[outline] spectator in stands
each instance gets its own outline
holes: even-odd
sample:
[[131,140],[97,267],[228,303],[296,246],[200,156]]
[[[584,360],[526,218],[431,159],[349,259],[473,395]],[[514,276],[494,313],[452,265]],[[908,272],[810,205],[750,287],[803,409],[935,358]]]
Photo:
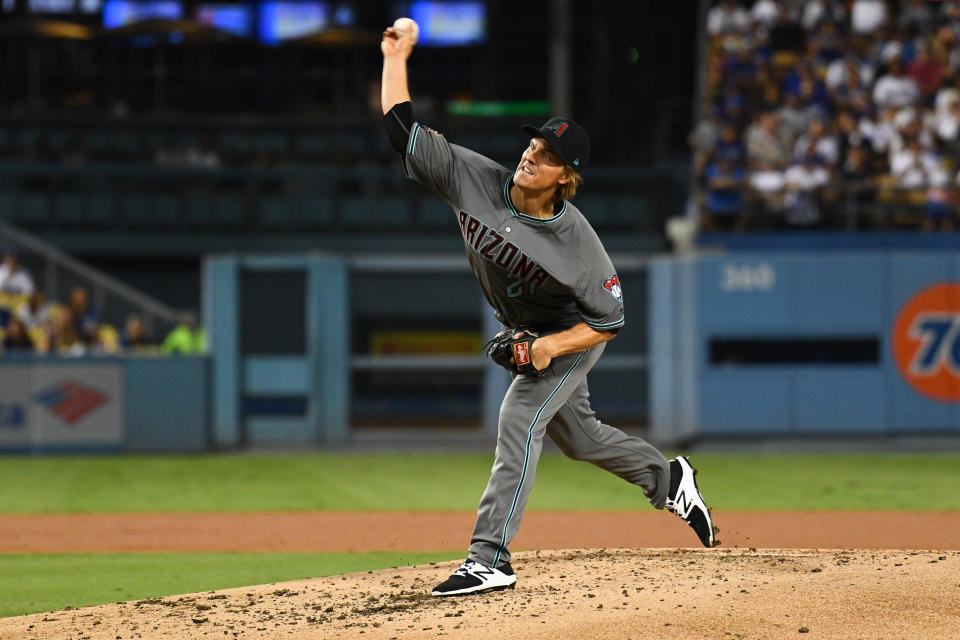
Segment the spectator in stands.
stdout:
[[747,42],[743,42],[734,52],[724,56],[722,71],[723,85],[730,91],[739,95],[752,89],[755,84],[756,68],[752,50]]
[[848,203],[861,206],[870,206],[875,202],[877,183],[877,176],[870,162],[870,152],[866,145],[851,144],[848,149],[841,170],[841,174]]
[[847,9],[845,4],[840,0],[810,0],[804,4],[800,22],[802,27],[807,31],[811,32],[815,30],[825,22],[829,22],[838,24],[845,23]]
[[750,10],[750,17],[752,24],[761,29],[768,31],[779,21],[783,0],[756,0]]
[[785,92],[783,96],[783,105],[779,107],[775,113],[785,134],[790,141],[806,130],[812,117],[820,117],[818,113],[812,113],[802,104],[800,95],[796,92]]
[[913,38],[903,27],[888,26],[883,30],[883,34],[875,42],[876,52],[875,56],[878,63],[888,66],[892,60],[896,59],[900,61],[902,65],[907,65],[912,61],[915,55],[915,50]]
[[799,76],[798,95],[808,118],[808,125],[811,118],[826,118],[829,106],[826,88],[822,80],[818,79],[810,65],[804,65],[800,70]]
[[935,109],[930,116],[930,126],[940,144],[942,144],[951,157],[960,159],[960,92],[950,86],[938,92]]
[[927,173],[922,158],[922,150],[918,140],[914,137],[908,141],[904,148],[892,154],[890,162],[890,173],[895,179],[897,187],[904,191],[924,189],[927,184]]
[[953,231],[956,217],[956,195],[951,187],[950,182],[947,162],[943,160],[938,168],[928,173],[927,203],[921,228],[925,231],[932,231],[938,229],[945,232]]
[[[719,53],[711,58],[707,100],[721,110],[720,118],[741,133],[746,155],[746,210],[779,211],[790,224],[811,224],[843,203],[854,207],[884,204],[877,212],[924,214],[924,228],[953,228],[958,192],[950,179],[960,162],[960,2],[935,5],[894,3],[888,0],[810,0],[804,3],[781,0],[756,0],[749,4],[751,32],[731,27],[711,43]],[[736,147],[714,127],[714,136],[724,138],[711,155],[702,150],[697,166],[707,207],[708,195],[724,195],[723,188],[710,192],[710,185],[721,186],[720,158]],[[734,15],[736,7],[732,2],[716,3],[715,17]]]
[[707,17],[707,30],[710,36],[718,36],[747,33],[750,26],[750,16],[737,0],[724,0],[709,10]]
[[142,319],[138,314],[132,314],[127,317],[124,330],[121,335],[120,344],[124,349],[139,349],[150,346],[147,339]]
[[858,129],[860,133],[869,143],[873,153],[879,156],[888,153],[893,140],[897,135],[893,122],[895,115],[895,110],[887,110],[878,115],[872,103],[866,107],[860,107],[860,118],[858,122]]
[[937,92],[934,101],[934,110],[935,116],[940,117],[948,114],[951,110],[953,105],[960,103],[960,74],[955,74],[946,78],[942,86]]
[[851,31],[854,36],[865,36],[873,34],[886,24],[888,19],[888,13],[886,3],[882,0],[854,0],[851,6],[850,15]]
[[900,108],[916,104],[920,96],[918,85],[914,79],[903,74],[900,58],[894,58],[889,62],[886,74],[880,76],[873,88],[872,98],[878,108]]
[[780,90],[769,64],[764,63],[757,66],[754,78],[754,83],[750,89],[750,101],[753,106],[761,111],[773,111],[780,103]]
[[4,259],[0,266],[0,294],[5,294],[9,296],[30,296],[34,290],[33,280],[29,273],[20,263],[18,254],[14,248],[8,248],[5,253]]
[[830,183],[830,175],[819,158],[809,153],[799,162],[788,168],[784,175],[786,190],[784,202],[784,219],[788,224],[802,226],[810,226],[821,222],[821,212],[819,204],[819,192]]
[[[931,39],[931,43],[933,54],[945,63],[948,74],[956,74],[960,69],[960,46],[957,45],[960,40],[960,20],[957,21],[958,28],[953,28],[949,26],[941,26],[936,33]],[[960,14],[960,6],[956,3],[943,3],[952,7],[956,13]]]
[[930,45],[924,41],[917,49],[917,55],[907,68],[907,75],[914,81],[918,88],[922,104],[930,104],[935,94],[941,86],[945,77],[946,67],[943,61],[934,56]]
[[744,204],[744,190],[746,175],[742,167],[737,165],[728,157],[723,157],[707,168],[706,175],[707,191],[705,201],[706,210],[708,215],[703,219],[704,227],[713,228],[719,219],[726,221],[733,220],[733,229],[740,231],[745,230],[747,223],[747,218]]
[[715,145],[712,151],[712,157],[714,161],[724,160],[728,160],[735,165],[739,165],[743,163],[745,154],[743,146],[737,133],[732,125],[726,124],[721,127],[720,136]]
[[843,57],[847,48],[843,38],[833,22],[824,22],[819,29],[807,38],[808,54],[820,65],[828,64]]
[[180,324],[167,335],[161,346],[162,351],[169,355],[198,355],[206,352],[206,337],[202,327],[196,327],[196,317],[190,312],[181,317]]
[[799,137],[794,144],[793,158],[798,161],[808,156],[817,156],[830,166],[835,166],[839,160],[839,144],[836,136],[825,132],[824,122],[818,120],[813,120],[808,127],[807,132]]
[[769,45],[775,58],[779,53],[784,61],[790,58],[783,58],[783,54],[794,55],[803,53],[806,45],[804,31],[787,6],[781,5],[777,22],[769,31]]
[[2,344],[4,351],[34,351],[34,345],[26,329],[20,319],[14,316],[10,318],[6,328]]
[[89,306],[87,290],[81,286],[75,286],[71,292],[69,307],[72,317],[74,332],[79,341],[85,346],[90,347],[98,343],[99,320],[96,312]]
[[36,289],[27,302],[19,307],[17,311],[17,316],[33,340],[38,351],[44,353],[49,350],[51,333],[53,328],[52,323],[52,306],[46,303],[46,298],[44,290]]
[[[721,124],[719,107],[706,107],[706,115],[700,119],[695,128],[688,138],[688,142],[693,150],[694,167],[697,176],[702,175],[714,148],[719,140]],[[376,109],[380,110],[379,101]]]
[[768,113],[763,113],[758,116],[756,121],[747,128],[745,136],[746,142],[746,152],[748,165],[764,164],[779,168],[786,165],[790,158],[790,151],[787,145],[787,138],[780,129],[778,119],[775,115]]
[[81,355],[86,351],[84,343],[80,339],[76,330],[76,324],[74,320],[74,315],[70,307],[67,306],[60,309],[55,318],[55,328],[52,337],[51,346],[58,354],[65,355]]
[[755,221],[762,216],[769,220],[774,216],[779,216],[783,209],[784,190],[786,186],[784,172],[774,165],[768,163],[758,162],[749,174],[749,196],[752,208],[756,214],[751,216]]
[[860,96],[866,96],[869,88],[873,81],[874,70],[872,65],[868,62],[860,60],[855,53],[848,54],[831,62],[828,66],[825,73],[824,82],[831,104],[834,108],[851,106],[854,99]]
[[934,12],[928,3],[920,2],[904,2],[899,5],[898,25],[908,30],[916,32],[925,32],[929,30],[933,23],[934,17]]

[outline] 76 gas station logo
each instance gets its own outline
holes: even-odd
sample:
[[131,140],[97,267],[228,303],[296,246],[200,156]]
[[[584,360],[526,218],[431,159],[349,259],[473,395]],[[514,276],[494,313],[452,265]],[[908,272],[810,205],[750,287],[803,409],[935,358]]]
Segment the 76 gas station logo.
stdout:
[[945,402],[960,402],[960,285],[952,283],[940,283],[922,290],[909,299],[897,315],[891,338],[891,348],[898,371],[908,384],[916,391],[928,397]]
[[960,375],[960,314],[947,314],[932,313],[918,315],[910,327],[910,336],[920,341],[920,346],[908,368],[913,375],[924,376],[932,375],[943,367],[947,367],[956,375]]

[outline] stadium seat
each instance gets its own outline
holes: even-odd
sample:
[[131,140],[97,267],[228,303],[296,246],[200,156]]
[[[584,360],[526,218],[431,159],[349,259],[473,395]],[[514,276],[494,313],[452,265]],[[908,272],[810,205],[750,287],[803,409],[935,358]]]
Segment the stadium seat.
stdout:
[[142,194],[125,194],[121,199],[121,220],[124,225],[141,226],[148,225],[152,223],[151,209],[149,200],[147,196]]
[[244,202],[242,196],[231,194],[220,194],[215,198],[214,223],[220,226],[237,227],[241,227],[244,221]]
[[350,131],[344,131],[333,134],[332,139],[332,147],[331,151],[336,154],[346,154],[364,158],[368,153],[368,147],[366,139],[362,133]]
[[289,196],[267,196],[262,198],[259,204],[259,221],[262,226],[267,227],[288,227],[295,223],[295,210],[292,200]]
[[434,197],[421,198],[419,205],[419,221],[421,226],[431,228],[452,228],[456,220],[455,215],[451,208],[444,200]]
[[49,205],[49,199],[46,194],[29,192],[21,194],[16,207],[16,218],[10,221],[28,224],[41,224],[47,220]]
[[47,132],[46,139],[51,148],[56,151],[61,152],[67,148],[73,140],[73,136],[69,131],[63,130],[52,130]]
[[87,217],[90,223],[100,226],[108,226],[113,222],[114,214],[114,198],[111,194],[103,193],[95,193],[89,197],[89,207]]
[[154,197],[154,208],[153,217],[157,225],[168,226],[176,226],[180,220],[180,204],[179,200],[176,196],[168,195],[159,195]]
[[65,193],[59,194],[55,197],[55,204],[58,221],[63,224],[70,225],[84,225],[88,223],[87,210],[88,206],[86,194],[78,193]]
[[334,204],[330,197],[313,194],[301,196],[300,201],[300,221],[306,226],[327,226],[332,224],[334,215]]
[[140,136],[138,132],[134,130],[120,130],[108,132],[107,140],[110,151],[114,154],[124,156],[129,156],[137,154],[141,152],[140,141]]
[[252,146],[250,138],[245,132],[239,131],[222,131],[217,138],[217,147],[220,152],[230,155],[245,156],[251,155],[252,151]]
[[589,195],[578,196],[573,200],[573,204],[578,208],[592,225],[604,225],[610,223],[612,216],[611,212],[612,208],[611,203],[609,198],[605,196]]
[[260,153],[283,155],[288,153],[287,137],[283,134],[278,132],[260,132],[256,138],[256,149]]
[[409,199],[375,195],[344,197],[341,202],[340,220],[344,227],[368,227],[387,228],[393,226],[408,226],[411,221],[411,205]]
[[110,148],[108,137],[108,132],[103,130],[94,130],[84,132],[80,137],[80,141],[83,148],[89,153],[95,156],[99,156],[109,154]]
[[647,199],[643,196],[625,195],[620,195],[615,198],[613,209],[613,214],[609,223],[624,226],[640,226],[647,216],[649,207]]
[[294,148],[296,155],[308,158],[314,158],[326,155],[330,152],[330,140],[328,134],[316,133],[308,133],[310,134],[294,135]]
[[18,132],[17,137],[17,147],[20,152],[27,153],[34,151],[38,146],[42,136],[42,132],[40,129],[32,128],[26,128]]
[[213,206],[213,200],[209,194],[202,192],[194,192],[186,195],[186,206],[187,222],[191,225],[195,225],[206,226],[210,225],[214,217]]
[[0,192],[0,219],[10,222],[16,222],[17,211],[17,207],[19,200],[19,194],[15,192],[8,192]]

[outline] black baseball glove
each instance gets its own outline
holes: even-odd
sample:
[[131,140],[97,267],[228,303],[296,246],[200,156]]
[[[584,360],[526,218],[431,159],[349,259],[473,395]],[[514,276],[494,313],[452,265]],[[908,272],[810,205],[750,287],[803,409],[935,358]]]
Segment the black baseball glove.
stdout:
[[545,372],[535,368],[532,358],[532,344],[539,336],[530,330],[522,328],[512,328],[503,330],[487,343],[487,354],[497,364],[516,374],[536,376],[541,376]]

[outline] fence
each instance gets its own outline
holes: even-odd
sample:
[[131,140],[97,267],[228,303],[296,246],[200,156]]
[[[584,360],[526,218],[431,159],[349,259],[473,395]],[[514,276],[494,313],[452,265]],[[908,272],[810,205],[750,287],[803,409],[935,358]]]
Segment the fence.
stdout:
[[[349,427],[365,423],[447,424],[459,420],[495,434],[500,401],[509,383],[509,375],[480,354],[482,340],[500,330],[484,301],[462,256],[258,256],[219,256],[208,259],[204,269],[205,316],[212,346],[213,434],[215,445],[229,447],[260,442],[337,442],[346,439]],[[613,256],[626,291],[628,321],[632,337],[615,341],[592,375],[592,396],[606,413],[636,424],[645,423],[645,261],[636,257]]]

